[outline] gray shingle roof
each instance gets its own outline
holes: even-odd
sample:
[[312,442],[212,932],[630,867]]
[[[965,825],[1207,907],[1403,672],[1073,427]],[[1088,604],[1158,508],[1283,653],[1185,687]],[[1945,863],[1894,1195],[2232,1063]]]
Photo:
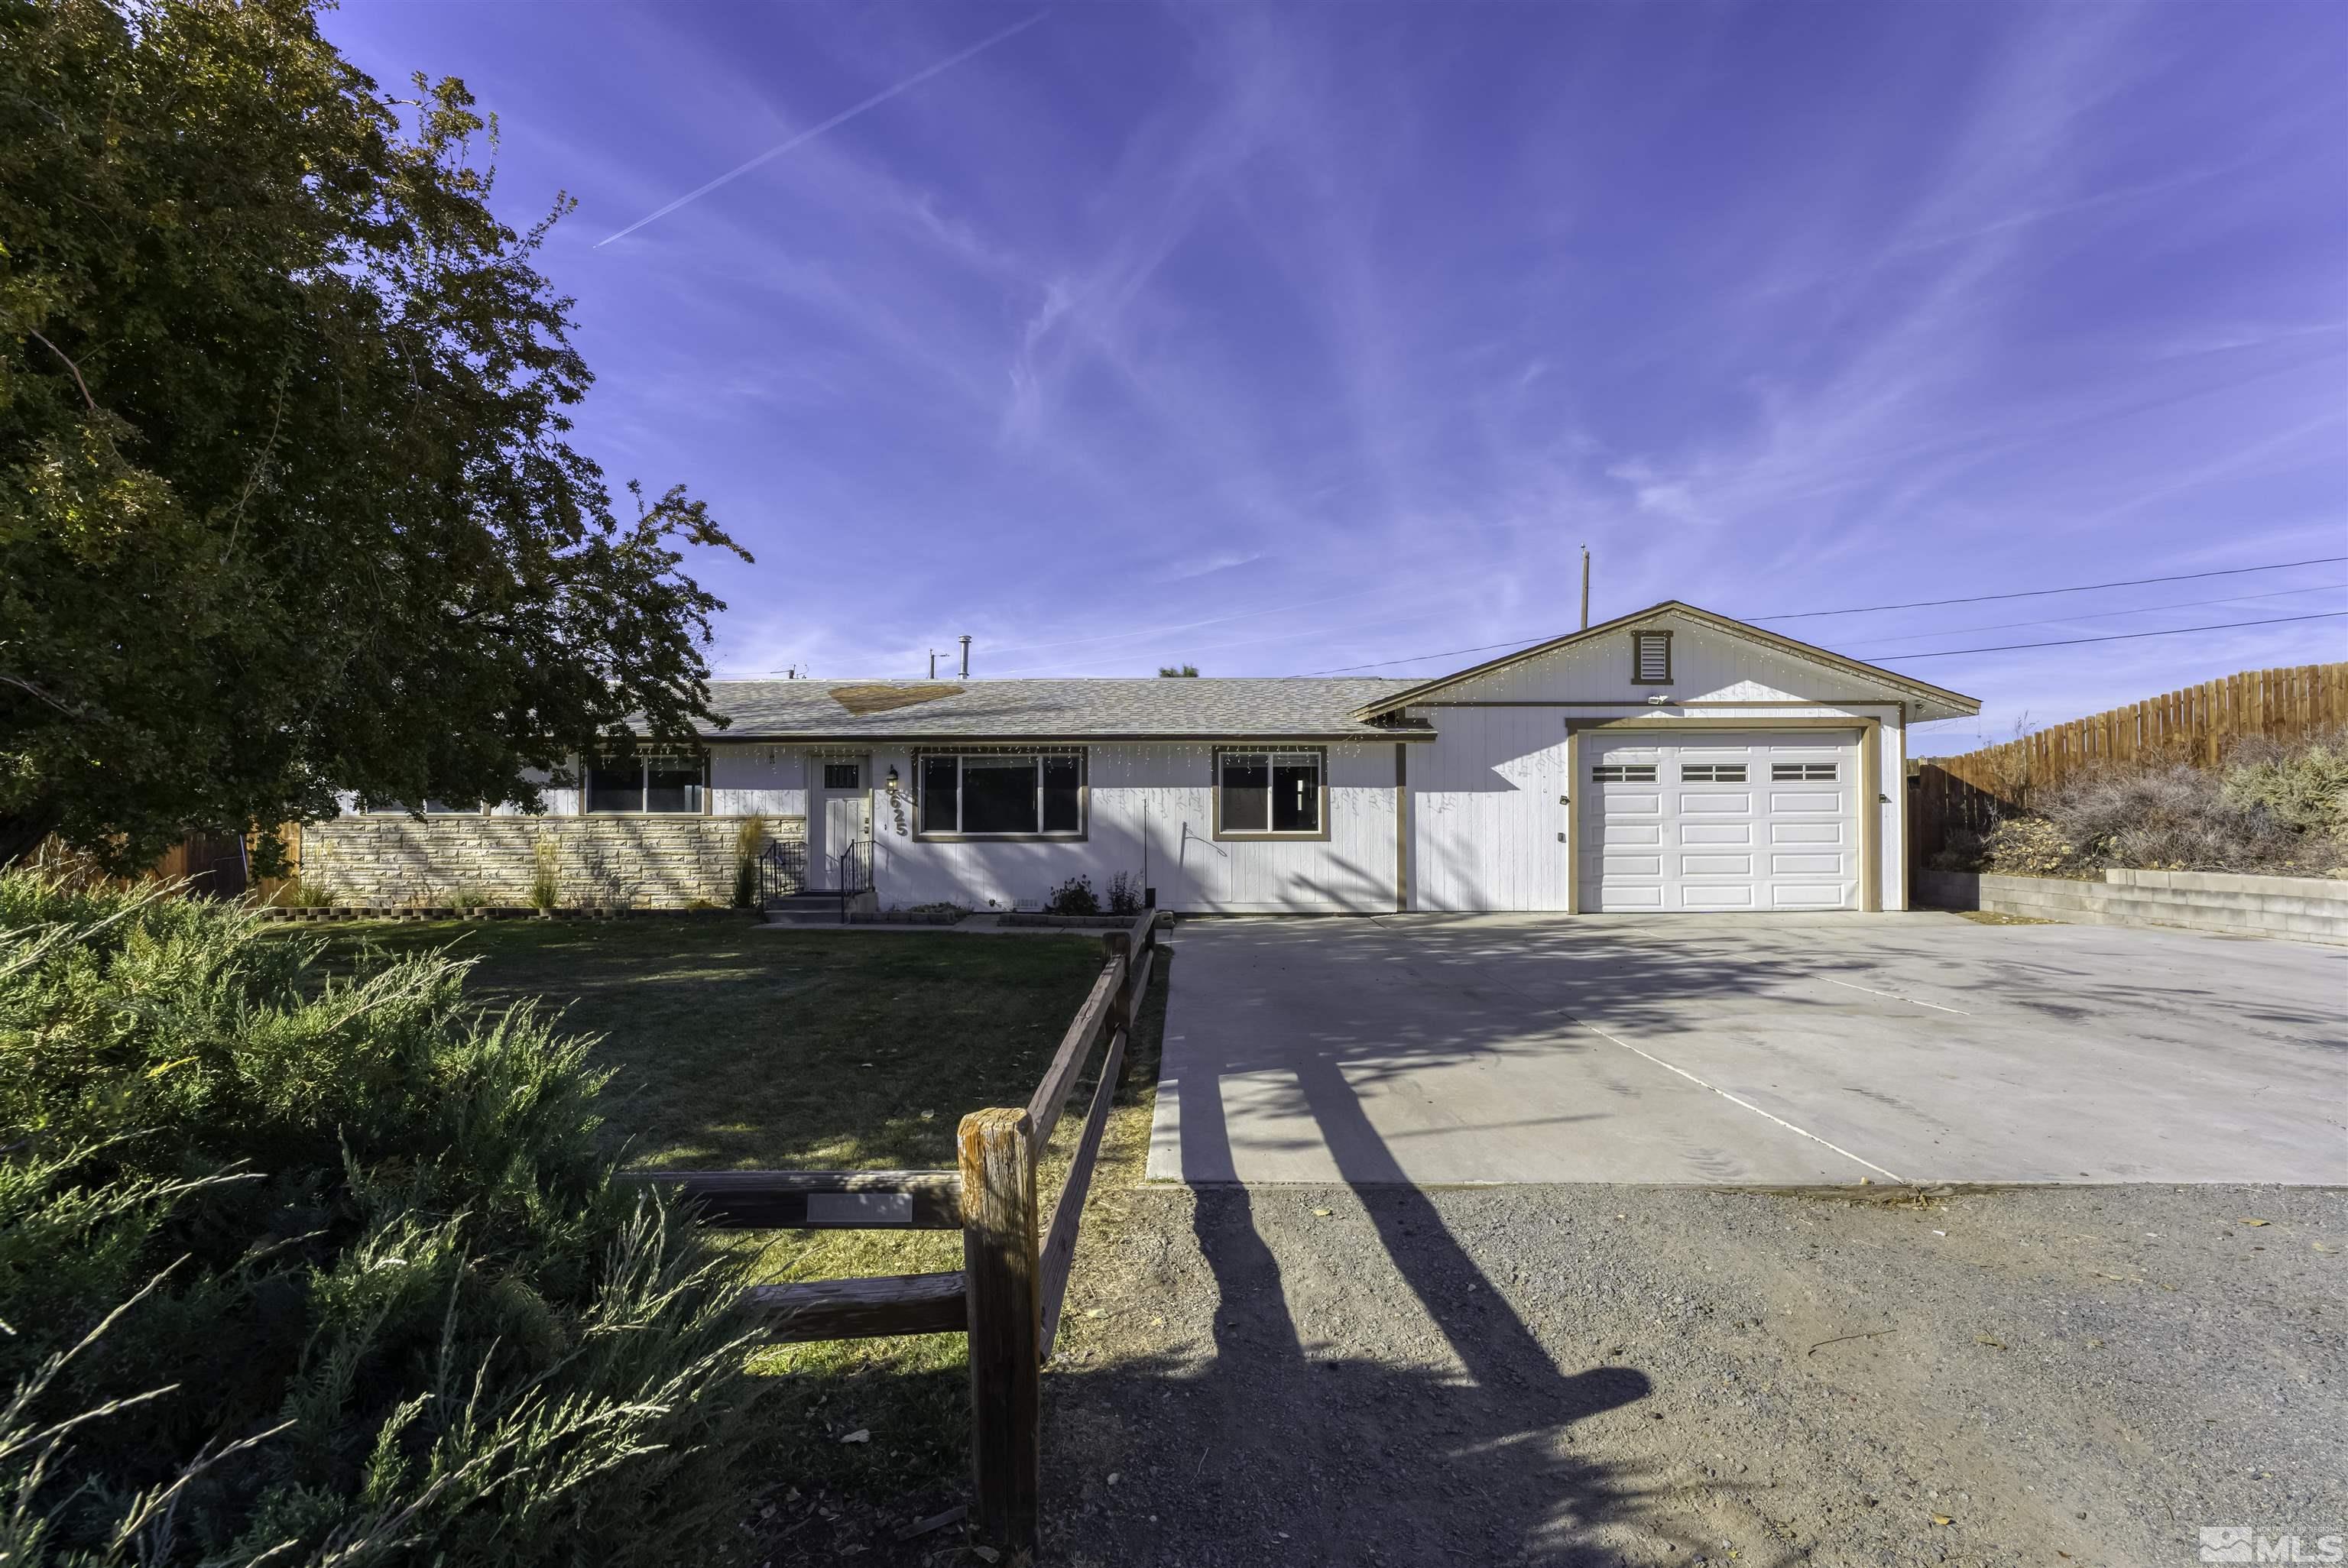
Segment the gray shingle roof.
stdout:
[[1378,678],[1130,678],[880,682],[869,681],[712,681],[710,708],[732,720],[729,729],[708,733],[721,739],[962,738],[965,739],[1341,737],[1395,739],[1395,730],[1354,719],[1354,711],[1413,682]]

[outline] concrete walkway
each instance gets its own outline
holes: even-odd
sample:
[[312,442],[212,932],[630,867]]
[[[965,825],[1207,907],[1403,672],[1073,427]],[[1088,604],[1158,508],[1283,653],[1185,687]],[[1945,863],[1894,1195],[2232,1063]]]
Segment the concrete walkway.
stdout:
[[1803,1184],[1894,1181],[2348,1184],[2348,952],[2277,942],[2106,927],[1982,926],[1951,915],[1406,917],[1188,920],[1179,931],[1148,1174],[1195,1182]]

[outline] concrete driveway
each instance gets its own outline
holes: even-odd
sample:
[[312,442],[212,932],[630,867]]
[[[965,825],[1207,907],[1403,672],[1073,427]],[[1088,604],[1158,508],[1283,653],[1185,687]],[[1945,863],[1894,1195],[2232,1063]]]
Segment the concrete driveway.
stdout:
[[1773,917],[1386,917],[1371,919],[1198,919],[1179,928],[1148,1174],[1212,1182],[1814,1184],[1975,1182],[2348,1184],[2348,950],[2180,933],[2072,926],[1982,926],[1952,915],[1914,914]]

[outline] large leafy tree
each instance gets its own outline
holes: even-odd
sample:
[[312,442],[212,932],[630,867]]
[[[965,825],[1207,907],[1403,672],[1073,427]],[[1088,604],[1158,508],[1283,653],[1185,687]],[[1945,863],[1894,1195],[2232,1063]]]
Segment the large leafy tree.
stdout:
[[539,804],[535,777],[600,744],[684,737],[706,712],[708,620],[724,606],[681,569],[685,547],[736,548],[683,488],[615,503],[600,468],[572,446],[569,416],[592,378],[569,340],[571,307],[532,264],[555,216],[520,234],[495,218],[477,146],[495,134],[460,82],[416,77],[414,97],[386,95],[319,36],[313,0],[0,0],[0,865],[53,833],[120,867],[139,864],[187,830],[317,818],[344,789],[385,801],[440,797]]

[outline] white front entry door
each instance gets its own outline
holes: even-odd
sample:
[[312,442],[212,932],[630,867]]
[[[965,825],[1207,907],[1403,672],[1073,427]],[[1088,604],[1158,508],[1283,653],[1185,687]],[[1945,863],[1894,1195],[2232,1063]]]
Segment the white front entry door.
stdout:
[[809,814],[809,886],[829,890],[838,886],[838,857],[866,835],[869,808],[865,760],[861,758],[812,758],[814,808]]
[[1859,908],[1859,731],[1788,730],[1744,732],[1686,731],[1647,735],[1594,730],[1581,738],[1578,843],[1580,906],[1584,911],[1850,909]]

